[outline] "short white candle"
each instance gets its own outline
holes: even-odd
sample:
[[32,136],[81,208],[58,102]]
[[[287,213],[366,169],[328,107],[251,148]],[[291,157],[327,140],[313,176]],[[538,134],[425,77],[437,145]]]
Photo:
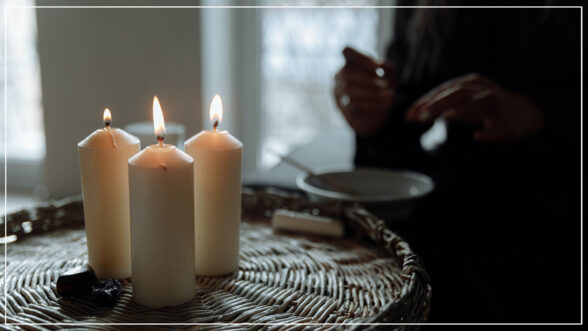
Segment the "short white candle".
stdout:
[[162,144],[165,131],[162,112],[157,98],[155,98],[153,108],[154,123],[158,144],[149,146],[128,160],[131,226],[133,299],[139,304],[154,307],[175,306],[191,300],[195,292],[194,257],[194,216],[193,159],[172,145]]
[[184,150],[195,159],[194,175],[195,203],[195,263],[197,275],[220,275],[229,273],[238,269],[239,255],[239,236],[241,212],[241,171],[242,143],[226,131],[216,131],[218,123],[222,121],[222,102],[219,95],[215,95],[212,101],[210,111],[210,118],[214,125],[214,129],[202,131],[186,141]]
[[111,115],[107,107],[103,114],[105,128],[96,130],[78,144],[78,148],[80,167],[89,264],[99,278],[126,278],[131,276],[131,264],[128,177],[127,160],[140,151],[140,144],[137,138],[120,129],[110,127]]
[[272,227],[276,230],[284,230],[293,232],[313,234],[335,237],[342,237],[344,234],[344,226],[341,221],[326,217],[313,215],[283,209],[279,209],[274,211],[272,218]]

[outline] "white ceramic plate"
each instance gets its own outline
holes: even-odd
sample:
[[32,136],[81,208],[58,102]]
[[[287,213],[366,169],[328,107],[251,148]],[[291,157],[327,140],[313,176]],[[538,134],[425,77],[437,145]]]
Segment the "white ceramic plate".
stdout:
[[[424,174],[408,171],[398,171],[378,169],[360,168],[350,171],[320,172],[314,177],[304,173],[297,176],[297,183],[298,187],[308,193],[325,198],[361,202],[380,202],[410,200],[421,197],[431,192],[434,188],[434,184],[432,179]],[[340,191],[339,186],[341,186],[350,192],[346,193]],[[351,192],[356,193],[353,195],[348,193]]]
[[[310,198],[316,201],[332,199],[347,201],[359,202],[364,204],[374,211],[391,219],[403,218],[409,215],[418,199],[432,192],[434,188],[434,182],[429,176],[411,171],[401,171],[367,168],[359,168],[351,171],[340,171],[320,172],[313,176],[303,173],[298,176],[296,182],[298,187],[309,194]],[[347,193],[341,191],[348,191]]]

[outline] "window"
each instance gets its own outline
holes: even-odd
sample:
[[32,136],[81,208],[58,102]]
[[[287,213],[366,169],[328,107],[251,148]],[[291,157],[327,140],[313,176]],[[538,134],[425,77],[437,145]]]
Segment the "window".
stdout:
[[[334,76],[344,62],[341,52],[345,46],[349,45],[375,57],[378,45],[379,15],[376,8],[304,9],[263,8],[261,14],[261,116],[262,120],[261,147],[261,167],[267,168],[278,162],[275,152],[285,154],[297,146],[306,143],[320,130],[339,129],[348,129],[333,100],[332,91]],[[315,4],[325,5],[330,4],[323,1]]]
[[[6,59],[3,42],[0,57],[3,65],[6,60],[6,66],[2,65],[0,70],[0,100],[3,109],[6,99],[6,151],[4,143],[4,134],[0,139],[0,155],[3,159],[5,152],[8,160],[34,161],[42,159],[45,153],[45,146],[41,100],[40,71],[36,43],[36,20],[34,8],[4,8],[9,5],[18,6],[34,6],[34,0],[11,1],[7,0],[0,0],[0,6],[7,11],[6,15],[2,15],[1,21],[7,20],[0,25],[1,34],[6,37]],[[4,133],[5,120],[4,111],[0,117],[0,124],[1,132]]]

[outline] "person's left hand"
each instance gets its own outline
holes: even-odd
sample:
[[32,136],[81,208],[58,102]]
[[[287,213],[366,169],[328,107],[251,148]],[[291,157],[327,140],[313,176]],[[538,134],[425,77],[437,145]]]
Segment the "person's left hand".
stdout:
[[460,121],[483,126],[473,134],[475,140],[485,142],[509,142],[517,140],[542,130],[544,123],[543,114],[529,97],[509,91],[492,81],[477,74],[470,74],[446,82],[435,88],[420,98],[410,107],[405,116],[406,120],[410,122],[430,122],[441,116],[449,121]]

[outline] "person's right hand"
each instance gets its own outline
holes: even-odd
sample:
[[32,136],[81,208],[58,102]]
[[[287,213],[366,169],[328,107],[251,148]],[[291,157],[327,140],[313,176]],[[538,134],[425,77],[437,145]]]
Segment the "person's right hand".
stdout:
[[387,63],[378,63],[367,56],[347,46],[343,51],[346,63],[336,75],[334,93],[337,105],[348,123],[359,136],[369,136],[375,134],[383,128],[387,120],[395,99],[396,71],[394,67]]

